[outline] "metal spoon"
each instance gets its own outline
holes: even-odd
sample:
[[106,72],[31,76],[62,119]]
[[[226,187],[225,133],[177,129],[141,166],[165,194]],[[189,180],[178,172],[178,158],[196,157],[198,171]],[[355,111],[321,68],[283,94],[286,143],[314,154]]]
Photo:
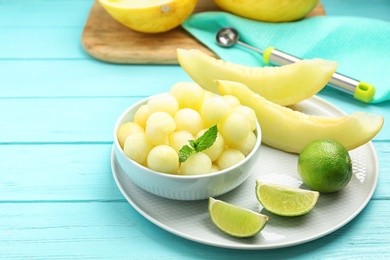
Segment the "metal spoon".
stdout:
[[[260,49],[247,44],[243,42],[239,41],[239,34],[237,30],[230,27],[219,29],[216,35],[216,40],[218,44],[223,47],[231,47],[237,44],[252,50],[259,53],[263,55],[263,60],[266,64],[271,63],[275,65],[285,65],[293,63],[302,60],[294,56],[278,50],[271,46],[265,49],[264,51]],[[359,81],[336,72],[333,75],[328,84],[331,87],[354,96],[354,98],[364,102],[369,102],[373,99],[375,92],[375,87],[367,83]]]

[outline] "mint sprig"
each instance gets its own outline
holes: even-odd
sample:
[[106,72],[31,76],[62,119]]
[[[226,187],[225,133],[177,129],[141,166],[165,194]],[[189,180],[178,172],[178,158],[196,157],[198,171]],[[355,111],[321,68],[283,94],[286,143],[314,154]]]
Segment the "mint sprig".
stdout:
[[179,151],[179,162],[185,162],[191,155],[195,153],[200,152],[212,146],[214,143],[217,137],[218,129],[217,130],[217,125],[213,125],[215,126],[209,128],[204,134],[197,139],[195,140],[189,140],[190,147],[189,145],[184,145]]

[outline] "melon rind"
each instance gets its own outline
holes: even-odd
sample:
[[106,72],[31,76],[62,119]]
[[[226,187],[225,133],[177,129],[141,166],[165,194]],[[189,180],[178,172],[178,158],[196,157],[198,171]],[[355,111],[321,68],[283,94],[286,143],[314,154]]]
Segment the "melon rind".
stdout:
[[203,88],[214,93],[218,93],[217,86],[215,80],[226,80],[240,82],[244,84],[254,92],[273,102],[284,106],[293,105],[314,95],[324,88],[329,81],[336,70],[337,66],[337,62],[321,59],[302,60],[292,64],[276,67],[269,66],[265,67],[250,67],[228,62],[215,58],[195,49],[186,50],[178,48],[177,51],[177,57],[181,66],[191,78]]
[[252,91],[242,83],[219,80],[217,82],[220,95],[231,95],[235,96],[240,100],[241,104],[252,108],[255,112],[262,131],[262,142],[267,145],[283,151],[299,154],[308,143],[320,138],[328,138],[333,139],[339,142],[349,151],[354,149],[370,141],[381,129],[385,119],[379,115],[363,112],[357,112],[347,115],[338,117],[334,117],[310,115],[279,105],[269,101]]

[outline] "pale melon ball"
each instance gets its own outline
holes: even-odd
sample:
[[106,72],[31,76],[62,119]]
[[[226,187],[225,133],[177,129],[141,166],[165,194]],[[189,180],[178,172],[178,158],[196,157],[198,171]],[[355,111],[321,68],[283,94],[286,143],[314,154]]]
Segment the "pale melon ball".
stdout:
[[242,141],[236,144],[232,145],[230,146],[240,151],[246,156],[252,151],[256,143],[257,139],[257,138],[254,132],[250,132],[247,137]]
[[176,131],[172,133],[169,137],[169,142],[170,146],[176,150],[176,152],[179,152],[181,148],[185,145],[190,145],[189,142],[189,140],[194,140],[194,139],[193,135],[189,132],[184,130],[179,130],[181,131]]
[[146,166],[147,157],[152,148],[154,147],[145,133],[136,133],[129,135],[126,139],[124,143],[124,153],[131,159],[142,165]]
[[219,123],[220,120],[226,115],[230,113],[232,109],[230,105],[223,97],[219,96],[213,96],[213,97],[205,99],[205,100],[201,109],[201,115],[203,119],[205,127],[209,128],[210,127]]
[[152,96],[149,100],[147,104],[151,112],[166,112],[172,116],[174,116],[176,112],[177,112],[179,107],[178,102],[175,97],[167,93],[163,93]]
[[191,82],[179,82],[174,85],[171,88],[169,93],[177,99],[179,106],[179,108],[191,108],[195,110],[199,111],[203,103],[205,96],[205,91],[198,84]]
[[238,150],[232,148],[228,148],[224,150],[221,155],[216,162],[216,163],[220,169],[221,170],[228,168],[235,165],[241,161],[245,159],[245,155],[241,152]]
[[205,99],[210,98],[216,96],[213,92],[205,90],[204,89],[205,95]]
[[189,108],[184,108],[177,111],[178,112],[174,115],[174,119],[176,124],[176,130],[184,130],[189,132],[194,135],[200,131],[203,127],[204,124],[201,116],[196,110]]
[[233,109],[234,108],[241,105],[240,102],[237,97],[236,97],[232,95],[226,95],[222,96],[230,105]]
[[219,166],[213,163],[211,169],[211,173],[220,171],[220,168],[218,167]]
[[[223,151],[225,147],[225,144],[223,136],[218,132],[217,135],[217,137],[213,145],[206,149],[202,151],[204,153],[209,156],[212,162],[213,162],[218,159],[218,158],[221,154]],[[208,129],[203,129],[196,135],[196,139],[203,135]]]
[[191,155],[185,162],[181,163],[180,170],[180,174],[185,175],[193,175],[206,174],[211,172],[212,164],[212,163],[209,157],[205,154],[201,152],[199,152]]
[[235,107],[233,110],[233,112],[237,112],[240,113],[245,116],[248,120],[250,124],[250,130],[253,131],[256,129],[256,125],[257,119],[255,111],[252,108],[245,106],[240,105],[240,106]]
[[124,148],[124,143],[127,137],[132,134],[135,133],[144,133],[144,129],[136,123],[132,122],[125,122],[127,123],[123,123],[117,130],[116,133],[118,141],[122,149]]
[[141,105],[138,109],[134,115],[134,123],[136,123],[141,126],[141,127],[145,129],[146,127],[146,122],[148,118],[152,112],[146,104],[145,105]]
[[246,116],[242,115],[242,114],[237,112],[233,112],[224,117],[220,122],[218,126],[218,129],[224,138],[225,141],[229,144],[235,144],[240,142],[244,140],[248,135],[251,131],[250,123]]
[[164,173],[172,174],[176,174],[178,170],[179,166],[179,158],[177,152],[171,147],[167,145],[159,145],[152,148],[147,157],[147,167],[152,170]]
[[154,145],[166,144],[167,146],[169,143],[169,138],[170,134],[174,132],[176,128],[176,125],[174,120],[172,116],[166,112],[153,112],[149,117],[146,123],[146,128],[145,130],[146,134],[150,140]]

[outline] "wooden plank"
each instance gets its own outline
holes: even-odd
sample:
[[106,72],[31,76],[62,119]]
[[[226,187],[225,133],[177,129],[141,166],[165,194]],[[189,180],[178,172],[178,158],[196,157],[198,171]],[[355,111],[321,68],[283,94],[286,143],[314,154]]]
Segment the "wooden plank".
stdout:
[[76,144],[36,144],[0,145],[0,163],[1,179],[0,202],[7,202],[62,201],[124,201],[123,197],[116,185],[111,172],[110,162],[112,145],[111,143],[103,144],[84,143]]
[[[54,28],[77,27],[83,27],[88,16],[88,12],[94,0],[79,0],[75,1],[63,0],[50,1],[46,0],[23,0],[13,1],[1,0],[0,3],[1,8],[0,23],[0,28],[14,28],[14,29],[23,27],[27,31],[32,28],[44,27],[48,28],[50,27]],[[49,37],[44,39],[46,40],[50,38]]]
[[44,203],[6,203],[1,205],[0,224],[0,259],[259,259],[259,254],[265,259],[373,259],[390,259],[390,237],[388,233],[387,222],[383,220],[388,218],[390,205],[389,200],[371,201],[367,207],[355,220],[331,234],[315,241],[292,247],[275,250],[232,250],[212,247],[184,239],[157,227],[137,213],[127,202],[65,203],[48,202]]
[[[96,142],[83,143],[23,144],[0,145],[0,203],[20,202],[71,201],[125,201],[116,185],[111,174],[110,159],[112,146],[111,142],[102,143]],[[390,174],[390,160],[381,159],[379,162],[380,166],[379,181],[373,198],[377,200],[385,200],[390,198]],[[387,142],[376,142],[375,146],[379,158],[387,158],[388,151]]]
[[[100,4],[96,1],[92,7],[82,35],[82,44],[87,53],[99,60],[115,63],[136,64],[177,64],[176,53],[176,48],[186,48],[184,49],[196,48],[210,55],[216,56],[215,54],[180,27],[165,33],[155,34],[147,34],[134,31],[122,25],[113,19],[103,8]],[[205,0],[200,0],[194,12],[195,13],[207,11],[220,11],[213,1]],[[325,10],[320,2],[313,11],[307,16],[312,16],[325,15]]]
[[16,60],[4,60],[0,61],[0,66],[9,69],[0,71],[0,97],[29,97],[31,98],[36,97],[40,98],[45,97],[111,97],[148,96],[167,91],[175,83],[181,81],[193,81],[180,66],[152,65],[147,67],[141,66],[104,63],[94,59],[82,60],[77,60],[69,59],[63,60],[59,59],[47,60],[23,60],[23,62]]
[[[19,60],[22,65],[26,60],[31,59],[92,59],[83,49],[80,45],[79,41],[75,40],[80,37],[81,28],[73,27],[65,27],[61,28],[55,27],[6,27],[4,28],[0,27],[0,40],[1,44],[0,53],[0,58],[8,60],[12,59]],[[25,59],[22,61],[19,59]]]
[[50,142],[59,143],[68,142],[72,143],[77,142],[113,142],[113,128],[118,117],[129,106],[141,98],[133,97],[131,98],[74,98],[30,99],[26,98],[18,99],[0,99],[0,117],[2,121],[0,131],[0,142],[4,144],[13,143],[43,143]]

